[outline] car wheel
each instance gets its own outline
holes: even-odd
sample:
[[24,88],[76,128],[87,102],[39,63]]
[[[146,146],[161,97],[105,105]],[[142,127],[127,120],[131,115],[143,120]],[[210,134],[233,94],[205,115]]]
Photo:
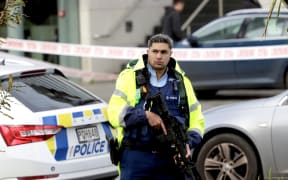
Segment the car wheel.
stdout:
[[232,134],[220,134],[209,139],[202,147],[198,155],[197,164],[197,168],[202,179],[211,180],[248,180],[256,180],[258,173],[258,169],[256,157],[254,152],[252,148],[247,141],[240,137],[236,135]]

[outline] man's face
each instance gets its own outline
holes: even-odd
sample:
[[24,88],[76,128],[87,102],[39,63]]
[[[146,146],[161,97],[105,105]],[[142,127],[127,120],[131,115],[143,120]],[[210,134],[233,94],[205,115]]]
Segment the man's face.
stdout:
[[184,3],[180,2],[179,2],[175,4],[175,10],[179,12],[182,12],[184,8]]
[[149,63],[155,71],[159,71],[164,70],[166,69],[168,62],[169,64],[170,57],[172,53],[171,49],[170,49],[168,44],[166,43],[152,43],[151,47],[147,50],[148,58]]

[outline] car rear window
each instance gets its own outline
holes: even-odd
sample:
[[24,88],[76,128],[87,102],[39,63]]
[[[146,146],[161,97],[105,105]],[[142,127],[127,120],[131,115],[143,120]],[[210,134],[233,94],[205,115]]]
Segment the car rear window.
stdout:
[[[92,95],[78,87],[65,78],[59,75],[53,74],[42,74],[44,75],[30,76],[26,77],[14,78],[13,82],[13,86],[11,94],[31,110],[31,111],[36,112],[66,108],[82,105],[94,103],[100,103],[101,101]],[[2,83],[3,87],[7,86],[7,81]]]

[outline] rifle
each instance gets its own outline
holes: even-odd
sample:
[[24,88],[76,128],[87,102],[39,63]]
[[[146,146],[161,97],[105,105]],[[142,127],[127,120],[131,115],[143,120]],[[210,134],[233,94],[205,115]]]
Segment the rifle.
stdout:
[[[161,93],[157,93],[156,95],[148,97],[147,102],[152,106],[149,108],[155,108],[155,109],[157,113],[161,118],[162,119],[167,131],[167,135],[162,134],[158,136],[159,141],[165,142],[168,143],[172,150],[173,157],[175,156],[176,165],[177,165],[179,169],[185,173],[185,174],[193,179],[196,179],[195,175],[198,174],[196,168],[195,164],[192,160],[191,158],[187,158],[185,157],[187,152],[186,149],[186,144],[188,144],[188,137],[186,133],[186,129],[185,125],[181,123],[174,117],[170,114],[165,103],[162,98]],[[179,153],[180,157],[178,155]]]

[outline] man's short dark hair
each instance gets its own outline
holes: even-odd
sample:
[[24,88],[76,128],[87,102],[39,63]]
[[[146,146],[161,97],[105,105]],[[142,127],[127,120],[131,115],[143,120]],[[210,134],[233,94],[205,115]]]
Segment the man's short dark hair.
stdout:
[[164,43],[168,44],[168,45],[171,50],[173,46],[173,41],[168,35],[164,34],[155,34],[157,35],[153,35],[148,41],[148,45],[149,49],[151,47],[153,43]]
[[185,3],[185,0],[173,0],[173,5],[177,4],[178,3]]

